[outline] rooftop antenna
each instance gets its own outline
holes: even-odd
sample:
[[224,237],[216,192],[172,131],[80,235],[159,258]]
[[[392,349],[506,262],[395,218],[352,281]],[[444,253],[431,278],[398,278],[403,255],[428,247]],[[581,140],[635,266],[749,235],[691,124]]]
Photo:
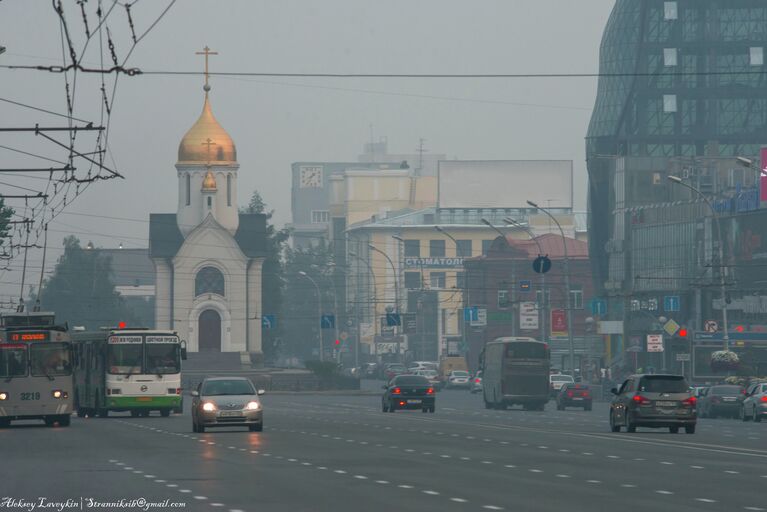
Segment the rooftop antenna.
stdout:
[[418,164],[415,170],[415,175],[420,175],[423,168],[423,159],[424,153],[429,151],[423,146],[427,139],[423,138],[419,138],[419,146],[417,150],[419,156],[418,160]]

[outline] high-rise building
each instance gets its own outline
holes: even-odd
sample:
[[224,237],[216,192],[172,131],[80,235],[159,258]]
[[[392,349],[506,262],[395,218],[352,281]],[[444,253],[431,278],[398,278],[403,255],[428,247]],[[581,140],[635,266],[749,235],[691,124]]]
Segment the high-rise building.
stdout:
[[[589,178],[589,227],[590,251],[598,289],[608,280],[609,253],[617,216],[613,215],[618,202],[654,202],[652,198],[638,197],[648,191],[641,183],[630,186],[615,182],[617,178],[631,180],[636,178],[616,171],[616,157],[732,158],[739,156],[758,157],[760,145],[767,143],[767,78],[764,55],[767,44],[767,3],[761,0],[677,0],[617,0],[604,32],[600,50],[600,77],[595,105],[587,136],[587,154]],[[666,179],[662,172],[647,172],[642,179]],[[616,193],[618,189],[625,191],[626,198]]]

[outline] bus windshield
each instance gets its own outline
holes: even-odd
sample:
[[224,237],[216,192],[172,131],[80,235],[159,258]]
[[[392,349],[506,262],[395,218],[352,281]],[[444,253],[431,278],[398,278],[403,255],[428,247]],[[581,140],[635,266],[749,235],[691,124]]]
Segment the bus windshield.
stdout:
[[513,343],[508,343],[506,351],[506,357],[513,359],[548,359],[548,350],[546,345],[542,343],[522,342],[517,342]]
[[143,345],[138,342],[133,344],[112,344],[108,345],[107,354],[107,369],[110,374],[127,374],[129,375],[141,373],[142,365]]
[[38,343],[29,345],[31,367],[33,376],[47,376],[45,377],[71,375],[72,371],[70,360],[70,347],[68,343]]
[[151,374],[170,374],[179,373],[180,369],[180,354],[179,345],[175,343],[146,343],[146,364],[147,366],[146,373]]
[[27,353],[26,346],[14,345],[4,345],[0,344],[0,377],[10,378],[15,377],[22,377],[27,375]]

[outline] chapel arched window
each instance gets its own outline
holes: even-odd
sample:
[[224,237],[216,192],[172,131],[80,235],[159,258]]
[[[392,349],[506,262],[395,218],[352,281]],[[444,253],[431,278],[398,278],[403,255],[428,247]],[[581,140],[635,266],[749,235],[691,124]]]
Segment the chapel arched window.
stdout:
[[214,267],[208,266],[209,267],[204,267],[198,271],[195,281],[195,297],[205,294],[216,294],[221,296],[225,296],[225,282],[224,277],[221,271]]

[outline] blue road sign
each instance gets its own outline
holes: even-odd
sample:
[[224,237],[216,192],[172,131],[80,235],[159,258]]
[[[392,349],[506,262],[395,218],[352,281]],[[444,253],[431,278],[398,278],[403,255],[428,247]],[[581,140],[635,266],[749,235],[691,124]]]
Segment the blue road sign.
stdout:
[[401,326],[401,322],[400,313],[388,312],[386,314],[386,325],[390,327],[395,326]]
[[531,281],[529,280],[520,280],[519,283],[519,289],[522,291],[529,291],[531,288]]
[[326,329],[331,329],[335,328],[335,316],[332,314],[323,314],[321,318],[321,328]]
[[664,310],[667,312],[673,312],[680,311],[680,296],[664,296],[663,305],[664,303]]
[[607,312],[607,304],[606,300],[598,298],[594,298],[591,302],[591,311],[593,315],[605,315]]
[[262,328],[265,329],[272,329],[276,328],[277,321],[276,319],[276,315],[270,314],[266,315],[262,315]]
[[464,308],[464,321],[469,322],[477,322],[479,319],[479,307],[475,306]]
[[552,263],[548,256],[539,256],[533,261],[532,267],[533,265],[533,270],[537,273],[547,273],[551,269]]

